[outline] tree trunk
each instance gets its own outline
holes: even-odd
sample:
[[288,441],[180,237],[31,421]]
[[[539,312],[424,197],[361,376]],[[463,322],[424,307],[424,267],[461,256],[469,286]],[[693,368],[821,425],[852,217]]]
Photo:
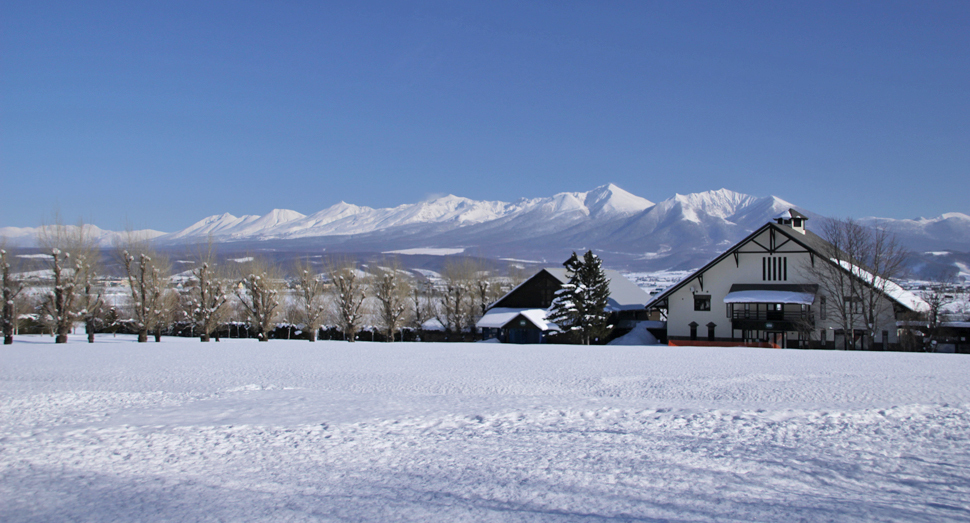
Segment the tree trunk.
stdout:
[[201,342],[209,342],[210,340],[210,335],[207,333],[203,333],[200,338]]
[[161,340],[161,334],[160,330],[157,330],[154,334],[154,339],[156,343],[160,342]]
[[146,343],[148,340],[148,332],[147,328],[143,328],[145,329],[139,329],[137,342],[140,343]]
[[57,334],[55,339],[55,343],[60,344],[67,343],[68,339],[69,330],[71,329],[66,325],[62,325],[58,327]]
[[308,331],[308,338],[310,342],[315,342],[317,337],[317,333],[315,329],[312,329]]
[[95,339],[95,332],[94,326],[92,322],[86,322],[86,331],[87,335],[88,343],[94,343]]
[[4,345],[11,345],[13,342],[13,336],[5,333],[4,338]]

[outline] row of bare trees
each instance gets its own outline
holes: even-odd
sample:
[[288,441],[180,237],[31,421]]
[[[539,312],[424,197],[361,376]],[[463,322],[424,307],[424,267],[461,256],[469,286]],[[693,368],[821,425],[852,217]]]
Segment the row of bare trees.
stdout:
[[325,323],[333,326],[352,342],[363,327],[376,328],[390,341],[403,338],[404,327],[420,329],[430,320],[436,320],[444,330],[464,340],[489,303],[523,279],[514,271],[501,279],[468,258],[447,263],[440,278],[424,279],[402,269],[396,258],[388,258],[375,267],[359,267],[353,260],[327,264],[318,269],[307,259],[295,261],[289,278],[276,266],[262,259],[252,257],[232,263],[232,269],[218,262],[212,240],[197,248],[193,268],[174,280],[170,263],[146,242],[129,234],[109,250],[123,270],[123,299],[119,303],[118,294],[106,296],[106,280],[102,275],[102,253],[89,225],[65,226],[59,222],[42,228],[38,242],[41,247],[43,266],[42,284],[29,290],[12,269],[12,256],[0,248],[4,303],[2,323],[5,342],[11,344],[18,318],[25,308],[33,308],[37,319],[55,336],[56,343],[64,343],[76,325],[84,324],[89,341],[93,342],[95,333],[117,323],[138,334],[138,342],[146,342],[151,333],[158,342],[163,332],[174,324],[183,325],[205,342],[230,322],[244,322],[260,341],[266,341],[278,322],[299,325],[311,342]]
[[306,260],[298,260],[294,266],[289,302],[284,304],[281,296],[283,280],[276,269],[259,260],[251,260],[236,292],[236,297],[259,332],[258,337],[264,340],[269,327],[282,313],[302,325],[311,342],[315,340],[316,333],[324,322],[334,325],[348,341],[353,341],[366,322],[380,330],[388,341],[394,341],[396,334],[403,339],[402,328],[409,327],[420,329],[430,320],[435,319],[445,331],[463,338],[474,330],[474,322],[484,313],[486,306],[521,280],[517,274],[498,279],[469,259],[447,263],[439,281],[419,281],[401,267],[396,259],[386,259],[366,272],[353,261],[329,264],[320,273]]

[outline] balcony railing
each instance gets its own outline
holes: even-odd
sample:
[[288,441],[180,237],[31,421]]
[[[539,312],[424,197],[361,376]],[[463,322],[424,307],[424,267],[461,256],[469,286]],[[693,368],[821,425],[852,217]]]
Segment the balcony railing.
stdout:
[[813,322],[813,317],[810,311],[777,311],[755,310],[734,310],[732,316],[732,320],[762,321],[773,322],[771,321],[798,323]]

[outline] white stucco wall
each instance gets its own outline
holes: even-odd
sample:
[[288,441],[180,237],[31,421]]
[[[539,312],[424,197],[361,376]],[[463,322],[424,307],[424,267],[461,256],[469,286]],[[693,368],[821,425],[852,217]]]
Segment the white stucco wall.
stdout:
[[[808,269],[811,265],[811,256],[804,252],[805,248],[792,241],[778,248],[773,257],[787,258],[787,279],[764,281],[762,271],[762,258],[768,256],[768,252],[742,252],[738,254],[738,266],[733,255],[729,255],[703,273],[703,287],[698,277],[694,277],[668,297],[668,337],[690,337],[690,322],[697,322],[697,340],[706,340],[708,335],[708,323],[715,323],[715,337],[723,339],[732,337],[732,323],[723,300],[733,284],[818,284]],[[815,302],[811,308],[815,321],[815,332],[826,329],[828,341],[833,341],[834,331],[842,327],[834,320],[836,315],[831,308],[832,299],[828,297],[829,310],[825,321],[820,318],[820,297],[825,293],[821,288]],[[895,321],[890,302],[886,300],[885,312],[880,318],[875,342],[882,343],[881,331],[888,330],[890,344],[897,341]],[[769,245],[769,228],[742,247],[738,251],[764,251],[756,244]],[[711,296],[711,311],[694,311],[694,294]],[[779,244],[785,240],[785,235],[775,233]],[[816,255],[814,263],[826,263]],[[740,339],[741,333],[734,331],[733,335]],[[861,329],[865,326],[860,321],[856,328]]]

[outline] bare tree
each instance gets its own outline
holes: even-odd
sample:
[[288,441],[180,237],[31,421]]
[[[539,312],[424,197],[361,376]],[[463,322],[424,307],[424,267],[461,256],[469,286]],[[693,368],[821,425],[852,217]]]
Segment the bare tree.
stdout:
[[900,246],[893,233],[882,229],[867,228],[850,219],[840,220],[828,220],[822,224],[822,234],[829,243],[829,248],[823,254],[828,260],[816,260],[811,270],[827,299],[825,311],[837,320],[845,336],[843,348],[855,347],[856,332],[863,332],[863,347],[871,347],[876,334],[890,317],[895,322],[892,302],[888,298],[896,284],[892,281],[901,276],[907,251]]
[[231,311],[228,305],[230,283],[225,275],[215,267],[215,257],[214,242],[210,236],[205,244],[199,247],[198,256],[198,265],[191,271],[196,282],[188,294],[186,311],[194,328],[198,329],[201,342],[209,342],[211,336],[228,317]]
[[524,282],[528,278],[524,266],[513,263],[510,263],[507,268],[505,277],[498,279],[496,291],[496,299],[501,297]]
[[84,321],[88,343],[94,343],[95,339],[95,333],[104,327],[104,318],[106,311],[104,296],[104,289],[103,285],[97,283],[97,275],[94,270],[89,270],[82,276],[81,287],[81,291],[79,297],[79,318]]
[[55,335],[55,343],[66,343],[75,321],[80,317],[79,296],[85,284],[91,276],[92,266],[90,262],[96,252],[96,247],[90,227],[81,222],[76,226],[64,226],[59,215],[55,212],[53,224],[41,226],[38,235],[38,243],[42,248],[50,253],[49,266],[53,282],[52,288],[47,294],[42,305],[42,317]]
[[477,271],[476,266],[467,259],[459,261],[447,261],[442,272],[442,283],[439,294],[435,316],[448,332],[455,332],[464,338],[464,330],[472,324],[475,308],[474,299],[475,275]]
[[941,336],[941,330],[946,319],[946,307],[955,301],[955,287],[952,276],[944,276],[934,283],[925,291],[920,293],[922,298],[928,304],[928,309],[925,313],[924,317],[928,335],[924,338],[923,350],[932,351],[936,342]]
[[[166,260],[154,251],[148,243],[135,238],[129,229],[125,243],[119,247],[121,260],[125,269],[131,300],[129,311],[133,326],[138,333],[138,343],[147,342],[149,330],[156,329],[168,312],[173,303],[165,298],[169,274],[169,266]],[[156,334],[156,341],[160,338]]]
[[2,297],[3,301],[2,318],[2,327],[5,345],[12,344],[16,322],[17,311],[16,308],[17,301],[24,287],[23,282],[12,276],[11,271],[12,267],[10,261],[8,253],[0,243],[0,272],[2,272]]
[[177,291],[173,289],[164,289],[159,304],[159,313],[155,315],[153,324],[150,330],[153,334],[155,342],[160,342],[163,331],[169,329],[182,312],[181,309],[179,295]]
[[378,312],[379,322],[388,342],[394,341],[394,332],[403,326],[410,311],[408,300],[412,287],[409,278],[402,273],[398,259],[384,260],[377,272],[373,286],[374,295],[378,303]]
[[493,277],[489,271],[479,268],[474,275],[474,297],[476,304],[475,319],[479,318],[484,315],[490,304],[505,294],[504,280]]
[[296,276],[296,295],[293,312],[298,321],[304,325],[310,342],[315,342],[326,309],[323,297],[325,285],[320,276],[313,268],[308,260],[297,260],[294,265],[294,272]]
[[331,292],[331,314],[337,326],[343,333],[347,341],[353,342],[360,327],[365,311],[364,306],[367,284],[365,275],[357,268],[356,263],[349,261],[330,265],[327,271],[328,277],[332,285]]
[[423,282],[414,282],[411,287],[409,299],[411,311],[410,314],[411,324],[417,329],[421,329],[426,321],[434,317],[433,293],[430,282],[425,281]]
[[281,302],[282,278],[278,270],[261,259],[253,258],[243,269],[236,295],[247,317],[256,328],[259,342],[268,341],[268,334],[280,308]]
[[21,292],[14,300],[12,320],[14,334],[19,334],[19,330],[26,319],[39,324],[40,315],[37,313],[42,310],[43,302],[44,297],[24,292]]

